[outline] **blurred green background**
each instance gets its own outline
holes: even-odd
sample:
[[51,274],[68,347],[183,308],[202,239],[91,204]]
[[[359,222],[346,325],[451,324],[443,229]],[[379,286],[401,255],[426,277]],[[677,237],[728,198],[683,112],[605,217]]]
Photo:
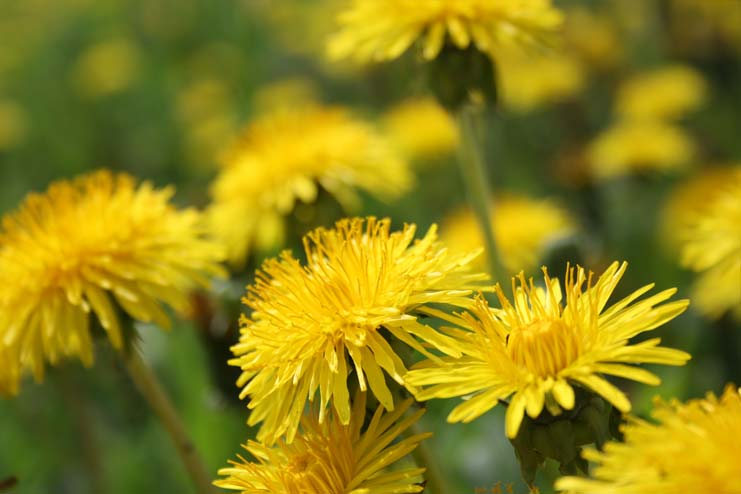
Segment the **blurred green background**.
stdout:
[[[176,184],[178,204],[204,206],[208,200],[208,185],[217,172],[217,156],[235,132],[259,110],[261,89],[284,80],[309,81],[322,102],[345,104],[372,121],[406,96],[426,94],[423,72],[412,54],[390,64],[366,69],[329,63],[322,58],[322,39],[332,23],[332,11],[342,1],[198,0],[0,0],[0,212],[12,210],[29,191],[41,191],[52,181],[101,167],[125,171],[159,185]],[[677,286],[685,297],[694,275],[681,269],[659,236],[662,205],[674,184],[708,164],[738,161],[741,157],[741,26],[738,0],[708,0],[722,13],[682,14],[687,0],[556,1],[566,10],[594,16],[611,36],[597,62],[584,59],[585,82],[578,92],[524,111],[503,107],[488,116],[487,151],[493,190],[556,198],[576,216],[581,234],[542,259],[556,275],[562,275],[565,260],[597,265],[623,258],[631,264],[618,296],[654,280],[659,288]],[[192,490],[170,442],[107,346],[100,344],[92,370],[73,362],[54,368],[40,386],[25,380],[19,397],[0,401],[0,478],[18,477],[17,493],[186,493]],[[709,92],[703,105],[680,122],[699,150],[688,168],[670,173],[652,172],[596,183],[580,178],[583,151],[591,140],[609,125],[616,86],[632,73],[677,62],[694,67],[706,80]],[[168,333],[142,326],[142,349],[171,394],[211,471],[226,465],[252,433],[245,425],[247,408],[237,400],[236,372],[225,365],[229,345],[236,337],[225,321],[220,334],[208,333],[184,321]],[[639,414],[647,412],[653,395],[686,398],[721,389],[726,382],[741,383],[741,338],[732,320],[707,321],[691,310],[657,332],[669,345],[690,351],[694,358],[686,368],[655,370],[665,380],[660,388],[628,387]],[[454,494],[473,493],[475,489],[513,481],[516,493],[526,492],[511,448],[503,435],[502,410],[497,410],[469,425],[444,425],[444,418],[455,402],[432,401],[423,425],[436,433],[430,441]],[[417,185],[406,197],[386,205],[367,196],[360,214],[389,215],[395,223],[416,222],[422,230],[464,203],[465,195],[452,155],[416,169]],[[316,224],[330,224],[340,213],[335,203],[322,195],[310,222],[291,218],[293,247],[303,233]],[[246,270],[222,287],[227,313],[235,313],[239,294],[260,259],[253,259]],[[596,48],[598,33],[587,37],[586,46]]]

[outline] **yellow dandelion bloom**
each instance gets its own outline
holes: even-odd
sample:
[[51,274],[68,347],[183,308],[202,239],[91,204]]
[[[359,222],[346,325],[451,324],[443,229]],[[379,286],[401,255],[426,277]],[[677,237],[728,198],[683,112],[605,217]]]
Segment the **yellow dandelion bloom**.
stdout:
[[414,386],[430,386],[415,394],[419,400],[474,395],[455,408],[448,417],[449,422],[470,422],[498,404],[502,400],[512,397],[506,412],[506,435],[511,438],[516,436],[525,413],[536,419],[545,407],[555,416],[575,406],[574,386],[581,386],[603,397],[621,411],[630,411],[631,403],[624,393],[601,376],[611,375],[653,385],[659,384],[659,378],[647,370],[627,364],[649,363],[682,366],[690,357],[686,352],[659,346],[659,337],[630,345],[628,339],[664,324],[683,312],[689,303],[685,300],[663,303],[675,293],[676,289],[665,290],[640,301],[634,302],[654,286],[647,284],[605,310],[608,300],[628,265],[615,262],[595,282],[593,273],[586,273],[582,267],[567,269],[564,304],[559,280],[550,278],[545,270],[545,288],[537,287],[522,275],[513,280],[514,306],[499,287],[495,287],[502,309],[491,309],[483,297],[479,298],[469,313],[447,319],[464,330],[450,330],[450,335],[456,338],[462,358],[447,357],[440,362],[426,361],[405,375],[405,381]]
[[[741,166],[732,166],[715,176],[710,176],[695,187],[703,189],[707,194],[695,194],[692,188],[680,190],[680,194],[684,193],[691,199],[678,214],[684,214],[683,227],[677,233],[680,243],[680,261],[682,265],[700,274],[692,289],[692,298],[698,310],[709,317],[716,318],[731,310],[736,317],[741,319]],[[714,190],[709,190],[708,184],[712,184]]]
[[390,233],[390,219],[343,219],[332,229],[318,228],[303,239],[308,262],[304,266],[287,251],[278,259],[266,260],[243,301],[253,310],[251,317],[242,317],[240,342],[231,348],[236,358],[229,363],[241,367],[242,373],[237,384],[243,388],[240,397],[250,396],[250,426],[263,422],[257,439],[271,444],[285,432],[292,442],[306,401],[313,401],[318,388],[321,396],[319,419],[323,421],[327,404],[331,401],[340,421],[346,425],[350,419],[348,384],[348,361],[352,364],[359,387],[365,392],[367,385],[386,410],[394,410],[394,401],[385,380],[384,371],[399,383],[404,384],[405,365],[384,336],[392,336],[426,355],[431,355],[415,338],[453,353],[449,338],[420,322],[417,316],[434,310],[432,306],[440,304],[465,307],[471,303],[470,293],[486,275],[469,273],[468,264],[481,251],[453,256],[437,240],[434,225],[421,240],[414,241],[416,226],[407,224],[401,231]]
[[741,390],[729,384],[719,399],[710,392],[705,398],[681,403],[675,400],[668,403],[658,402],[652,415],[656,423],[634,418],[624,427],[624,442],[611,442],[605,445],[604,451],[586,450],[583,457],[596,464],[592,479],[565,477],[558,480],[555,487],[573,494],[674,494],[682,492],[693,493],[734,494],[741,493]]
[[412,402],[408,399],[390,413],[384,413],[382,406],[377,408],[363,433],[366,399],[365,393],[359,393],[354,402],[350,422],[344,425],[331,411],[327,420],[320,421],[316,407],[302,417],[301,431],[291,445],[281,441],[273,448],[251,440],[244,447],[258,462],[249,462],[238,454],[239,461],[231,461],[231,467],[221,469],[218,474],[227,477],[213,482],[218,487],[239,491],[243,494],[401,494],[422,492],[425,487],[413,480],[420,479],[425,468],[407,467],[390,471],[386,470],[414,450],[421,441],[431,435],[427,433],[416,434],[397,441],[398,437],[418,420],[425,411],[421,410],[404,417]]
[[[493,205],[492,226],[499,250],[502,265],[512,274],[522,270],[528,272],[537,267],[543,253],[549,246],[576,233],[576,222],[568,212],[554,201],[547,199],[534,199],[523,196],[511,195],[499,198]],[[483,245],[483,240],[478,223],[472,211],[465,209],[453,213],[442,222],[441,235],[443,242],[455,252],[466,252]],[[485,259],[477,259],[477,267],[485,270]]]
[[413,179],[406,162],[395,154],[392,145],[370,125],[351,116],[343,108],[308,106],[280,111],[262,116],[248,127],[224,157],[223,169],[211,186],[212,204],[207,212],[214,235],[228,248],[228,257],[235,264],[241,264],[254,246],[264,250],[281,242],[283,228],[283,216],[290,212],[297,201],[309,203],[316,199],[320,187],[332,194],[348,209],[358,202],[356,189],[363,189],[384,199],[398,196],[410,187]]
[[0,342],[17,351],[23,367],[30,367],[37,379],[42,379],[45,359],[54,365],[63,356],[78,356],[87,366],[93,362],[93,350],[90,319],[91,312],[107,333],[113,346],[121,349],[123,337],[118,308],[134,319],[147,322],[151,321],[164,328],[169,327],[170,320],[161,303],[180,309],[186,308],[188,291],[196,284],[209,285],[209,276],[220,274],[220,248],[204,238],[200,213],[191,209],[179,211],[168,202],[174,193],[172,188],[157,190],[149,182],[137,185],[132,177],[101,171],[74,180],[56,182],[43,194],[30,194],[17,211],[6,215],[2,223],[0,259]]
[[704,79],[697,71],[689,67],[677,65],[662,68],[643,74],[637,75],[627,81],[619,88],[616,103],[616,111],[622,118],[637,119],[670,119],[680,117],[687,112],[699,107],[705,98],[706,86]]
[[592,173],[596,179],[607,179],[635,172],[643,172],[651,170],[669,171],[683,168],[695,155],[695,147],[690,137],[680,128],[667,123],[650,121],[626,121],[615,125],[598,136],[588,147],[588,159]]
[[500,90],[505,107],[520,112],[527,112],[544,105],[563,101],[577,94],[583,87],[585,83],[585,72],[581,64],[573,57],[563,54],[547,54],[532,56],[526,56],[516,51],[498,57],[498,68],[497,72]]
[[363,61],[383,61],[397,58],[419,39],[421,43],[423,57],[428,60],[436,58],[447,41],[464,50],[473,43],[479,51],[489,54],[499,47],[537,41],[555,31],[562,22],[562,13],[547,0],[354,0],[348,8],[339,15],[340,31],[330,38],[328,48],[330,56],[337,58],[353,57]]
[[457,124],[448,112],[432,98],[421,98],[407,100],[395,106],[383,116],[382,122],[384,130],[389,137],[409,159],[422,160],[432,160],[447,156],[454,152],[458,146],[460,137]]

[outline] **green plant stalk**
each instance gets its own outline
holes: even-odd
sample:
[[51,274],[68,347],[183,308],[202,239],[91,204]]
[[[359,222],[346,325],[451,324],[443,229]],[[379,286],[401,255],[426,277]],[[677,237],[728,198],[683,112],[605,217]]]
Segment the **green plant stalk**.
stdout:
[[492,226],[493,212],[487,172],[483,154],[483,148],[480,134],[481,120],[481,111],[474,105],[468,104],[461,106],[457,112],[457,119],[461,134],[461,141],[458,161],[468,200],[478,222],[484,241],[490,272],[494,280],[504,284],[507,279],[507,274],[501,264],[496,240]]
[[[412,454],[418,467],[422,467],[426,469],[423,475],[425,480],[425,488],[424,493],[429,494],[448,494],[452,491],[449,490],[445,480],[441,474],[437,463],[432,453],[424,440],[417,445]],[[420,434],[424,432],[420,427],[418,422],[412,425],[408,434],[415,435]]]
[[198,494],[207,494],[215,491],[203,462],[187,432],[175,408],[163,389],[152,369],[144,362],[136,348],[132,347],[127,351],[120,354],[127,370],[132,379],[155,413],[170,436],[176,448],[180,458],[194,485]]

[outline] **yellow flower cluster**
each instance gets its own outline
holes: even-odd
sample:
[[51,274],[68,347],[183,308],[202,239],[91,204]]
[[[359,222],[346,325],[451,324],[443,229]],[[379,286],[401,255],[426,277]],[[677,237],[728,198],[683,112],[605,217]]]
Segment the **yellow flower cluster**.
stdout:
[[227,247],[229,260],[236,265],[242,264],[254,247],[265,249],[279,244],[283,234],[283,216],[290,212],[297,201],[309,203],[315,200],[321,188],[329,192],[346,207],[353,207],[358,201],[356,189],[363,189],[382,198],[392,198],[407,190],[411,185],[413,178],[405,162],[394,153],[393,145],[370,125],[352,116],[344,108],[309,105],[291,109],[287,108],[260,117],[247,127],[231,149],[225,153],[222,170],[210,188],[213,201],[207,212],[213,234]]
[[88,366],[94,361],[91,329],[91,314],[105,331],[114,347],[121,348],[125,337],[120,318],[127,317],[169,328],[170,318],[163,308],[163,303],[181,311],[187,306],[187,292],[198,285],[209,286],[211,276],[223,274],[218,262],[222,255],[222,248],[204,237],[205,229],[199,213],[192,209],[178,211],[169,203],[174,191],[170,188],[158,190],[148,183],[137,185],[132,177],[101,171],[70,181],[53,183],[44,194],[30,194],[17,211],[3,217],[0,246],[0,345],[24,368],[30,368],[38,381],[42,378],[45,360],[53,364],[68,356],[78,357]]
[[624,443],[609,442],[601,452],[593,449],[585,452],[585,458],[596,464],[592,479],[565,477],[557,481],[556,488],[574,494],[673,494],[681,492],[724,494],[735,494],[741,491],[741,390],[730,384],[719,399],[710,393],[706,398],[682,403],[675,401],[668,403],[659,402],[652,415],[657,423],[634,418],[624,427]]

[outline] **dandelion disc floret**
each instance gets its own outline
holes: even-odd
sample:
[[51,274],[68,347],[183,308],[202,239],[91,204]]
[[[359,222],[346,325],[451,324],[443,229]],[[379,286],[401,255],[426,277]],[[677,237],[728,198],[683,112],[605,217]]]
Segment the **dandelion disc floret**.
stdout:
[[584,458],[596,464],[592,479],[566,477],[557,481],[556,488],[565,490],[571,494],[663,494],[690,493],[735,494],[741,491],[741,390],[729,384],[720,399],[710,393],[704,398],[682,403],[675,400],[668,403],[659,402],[652,414],[655,423],[633,417],[623,429],[624,442],[609,442],[602,452],[592,449],[584,451]]
[[335,58],[353,57],[361,61],[383,61],[397,58],[419,39],[423,57],[428,60],[436,58],[448,40],[459,49],[464,49],[473,44],[480,51],[489,55],[499,46],[534,42],[553,32],[562,23],[562,14],[547,0],[355,0],[339,17],[340,30],[329,41],[329,55]]
[[106,331],[113,346],[121,349],[124,337],[119,319],[120,311],[139,321],[152,322],[164,328],[169,327],[169,317],[163,308],[163,303],[179,310],[186,307],[188,290],[199,284],[208,286],[211,275],[220,274],[221,248],[205,238],[200,213],[191,209],[179,211],[169,203],[174,189],[155,189],[149,182],[138,185],[132,177],[101,171],[72,180],[55,182],[44,194],[30,194],[18,210],[3,217],[0,245],[0,342],[18,355],[23,368],[30,367],[37,379],[42,379],[45,360],[53,364],[65,356],[78,356],[87,365],[92,364],[93,354],[90,324],[92,314]]
[[230,461],[232,466],[218,471],[225,477],[213,483],[221,488],[240,491],[244,494],[374,494],[396,493],[401,494],[422,492],[425,488],[413,479],[420,479],[425,468],[407,467],[390,471],[386,469],[413,451],[421,441],[431,434],[425,433],[411,435],[400,440],[396,439],[420,418],[423,410],[404,416],[413,401],[406,400],[390,413],[386,413],[379,406],[363,431],[366,408],[366,393],[359,393],[353,404],[350,424],[342,424],[333,412],[321,423],[316,407],[302,417],[300,432],[291,445],[281,441],[273,448],[251,440],[243,447],[258,461],[249,462],[239,455],[239,461]]
[[655,338],[629,345],[630,338],[660,326],[683,312],[689,303],[685,300],[666,302],[677,290],[670,288],[637,302],[654,285],[646,285],[605,310],[607,302],[628,265],[615,262],[595,281],[592,273],[586,273],[583,268],[567,268],[564,301],[559,281],[549,277],[546,271],[544,288],[538,287],[521,275],[513,280],[514,306],[497,285],[495,289],[501,305],[500,309],[491,308],[481,296],[469,312],[447,319],[460,328],[448,331],[456,339],[462,358],[448,357],[439,362],[424,361],[404,377],[413,386],[430,386],[416,393],[418,400],[474,395],[453,410],[447,419],[451,422],[470,422],[511,396],[506,415],[506,434],[511,438],[516,436],[525,413],[536,419],[546,406],[553,416],[575,407],[574,386],[580,386],[602,396],[624,413],[632,407],[626,395],[600,375],[612,375],[654,385],[659,383],[658,377],[643,369],[628,364],[652,363],[670,365],[682,365],[691,357],[685,352],[658,346],[661,339]]
[[348,376],[352,367],[360,389],[369,389],[387,410],[394,410],[393,397],[385,381],[384,372],[401,384],[407,369],[386,338],[392,337],[430,356],[417,339],[454,354],[450,339],[418,321],[418,315],[437,311],[433,306],[439,304],[466,308],[471,302],[470,291],[481,287],[480,282],[487,275],[470,273],[467,265],[480,252],[452,255],[437,241],[434,225],[421,240],[414,241],[416,227],[407,224],[401,231],[390,233],[390,219],[343,219],[332,229],[318,228],[303,239],[308,264],[303,265],[289,253],[266,261],[243,302],[253,310],[250,317],[243,316],[240,341],[232,349],[236,357],[229,362],[243,369],[238,384],[242,388],[241,397],[250,396],[250,424],[263,423],[257,438],[271,444],[283,433],[292,441],[307,400],[314,400],[318,389],[320,393],[319,421],[323,420],[330,399],[340,421],[346,425],[350,418]]

